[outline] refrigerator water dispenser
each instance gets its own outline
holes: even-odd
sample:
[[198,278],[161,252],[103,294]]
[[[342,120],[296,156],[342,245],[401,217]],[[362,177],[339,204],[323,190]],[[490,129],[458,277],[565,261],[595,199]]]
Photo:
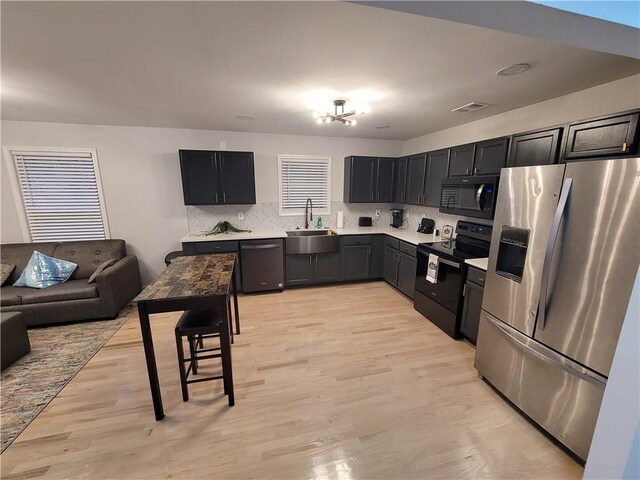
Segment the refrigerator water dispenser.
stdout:
[[530,230],[526,229],[521,229],[508,226],[503,226],[501,233],[496,266],[496,274],[517,282],[521,284],[526,259]]

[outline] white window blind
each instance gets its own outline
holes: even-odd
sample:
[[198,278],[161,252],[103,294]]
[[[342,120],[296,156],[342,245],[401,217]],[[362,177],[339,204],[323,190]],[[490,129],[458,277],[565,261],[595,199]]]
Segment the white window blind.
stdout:
[[15,167],[27,223],[32,242],[104,239],[108,237],[108,231],[97,169],[97,160],[93,151],[23,151],[11,150]]
[[331,175],[330,171],[331,157],[323,157],[292,155],[278,155],[280,215],[303,215],[307,198],[312,200],[314,214],[330,214],[330,181]]

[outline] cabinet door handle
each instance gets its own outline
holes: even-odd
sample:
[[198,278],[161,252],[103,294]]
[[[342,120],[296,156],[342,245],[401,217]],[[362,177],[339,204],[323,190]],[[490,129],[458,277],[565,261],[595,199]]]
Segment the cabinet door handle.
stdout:
[[463,295],[463,297],[466,296],[467,286],[467,285],[465,282],[463,289],[462,297]]
[[467,176],[470,172],[470,170],[468,167],[466,170],[466,171]]
[[223,193],[223,203],[226,203],[226,193]]
[[627,151],[627,142],[624,142],[622,147],[622,151],[625,152]]
[[309,254],[309,263],[312,264],[312,254]]
[[218,197],[218,193],[215,194],[216,202],[217,204],[219,202]]
[[318,254],[315,254],[315,262],[317,265],[318,261]]
[[474,168],[474,173],[477,174],[479,173],[479,168],[475,167],[477,168]]

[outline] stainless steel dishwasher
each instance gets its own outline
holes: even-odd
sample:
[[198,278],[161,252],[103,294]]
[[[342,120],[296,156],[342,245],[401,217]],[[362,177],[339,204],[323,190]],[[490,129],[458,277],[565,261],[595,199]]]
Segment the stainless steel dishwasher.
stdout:
[[266,240],[260,240],[242,241],[240,245],[241,265],[243,288],[244,293],[258,292],[276,290],[282,290],[284,286],[284,248],[282,239],[268,239]]

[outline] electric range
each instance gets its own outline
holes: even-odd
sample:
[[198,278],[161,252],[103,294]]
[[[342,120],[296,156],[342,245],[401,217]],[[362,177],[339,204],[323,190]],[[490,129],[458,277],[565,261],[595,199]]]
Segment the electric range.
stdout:
[[[457,238],[438,242],[422,243],[418,245],[417,256],[417,265],[414,302],[414,308],[442,330],[453,338],[459,338],[463,301],[463,290],[466,279],[467,267],[465,263],[465,259],[484,258],[489,256],[489,249],[492,230],[490,226],[458,220],[456,228]],[[434,284],[426,278],[429,261],[429,255],[437,256],[437,280]]]

